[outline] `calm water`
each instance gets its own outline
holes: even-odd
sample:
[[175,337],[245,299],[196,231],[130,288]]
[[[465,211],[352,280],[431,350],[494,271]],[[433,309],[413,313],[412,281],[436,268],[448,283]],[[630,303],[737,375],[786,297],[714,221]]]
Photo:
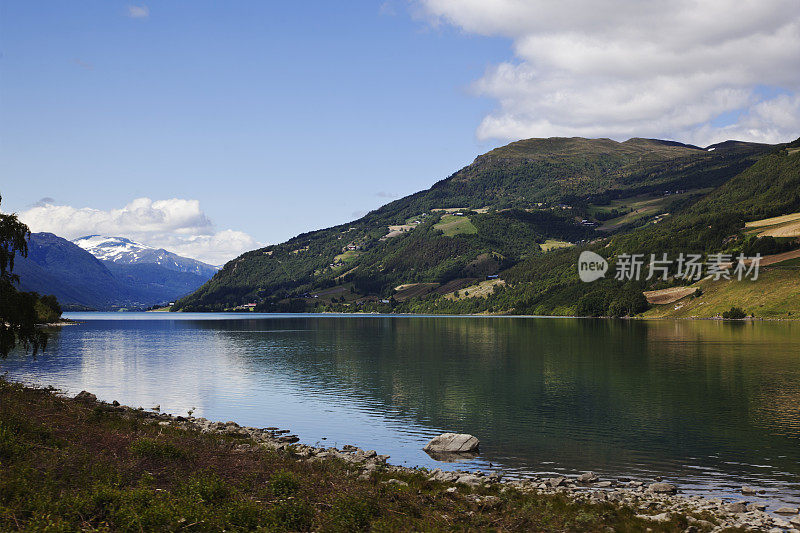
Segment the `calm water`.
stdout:
[[[395,464],[503,470],[510,473],[595,471],[607,476],[622,475],[649,480],[658,475],[698,494],[735,496],[743,483],[767,490],[766,501],[800,504],[800,323],[772,322],[746,324],[705,321],[628,321],[559,319],[218,314],[133,314],[76,313],[69,316],[82,322],[56,333],[46,354],[34,359],[17,354],[0,363],[10,378],[54,385],[74,393],[86,388],[105,400],[148,408],[160,403],[162,410],[182,415],[194,407],[196,416],[260,427],[279,426],[298,434],[304,442],[340,446],[348,443],[390,454]],[[420,450],[428,438],[444,431],[470,432],[481,438],[481,457],[463,464],[439,464]]]

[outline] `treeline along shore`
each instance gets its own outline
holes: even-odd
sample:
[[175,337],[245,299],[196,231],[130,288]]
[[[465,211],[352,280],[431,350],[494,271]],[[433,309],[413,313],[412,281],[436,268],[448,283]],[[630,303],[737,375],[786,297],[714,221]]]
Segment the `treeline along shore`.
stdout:
[[0,378],[0,531],[74,531],[78,530],[145,531],[464,531],[704,531],[789,530],[800,525],[796,509],[776,509],[769,515],[762,505],[743,500],[730,502],[680,494],[680,487],[654,479],[650,484],[624,478],[601,479],[589,472],[576,477],[533,477],[506,479],[498,473],[431,470],[390,465],[386,456],[345,444],[341,449],[307,446],[283,429],[242,427],[234,422],[214,422],[201,418],[179,416],[99,401],[85,390],[72,399],[54,389],[29,386]]

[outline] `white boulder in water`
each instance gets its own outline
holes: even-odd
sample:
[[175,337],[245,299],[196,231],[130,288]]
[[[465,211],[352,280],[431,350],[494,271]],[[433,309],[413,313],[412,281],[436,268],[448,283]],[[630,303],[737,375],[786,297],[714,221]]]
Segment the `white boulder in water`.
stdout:
[[479,447],[479,440],[474,436],[467,434],[445,433],[430,440],[423,449],[425,452],[452,453],[467,453],[476,452]]

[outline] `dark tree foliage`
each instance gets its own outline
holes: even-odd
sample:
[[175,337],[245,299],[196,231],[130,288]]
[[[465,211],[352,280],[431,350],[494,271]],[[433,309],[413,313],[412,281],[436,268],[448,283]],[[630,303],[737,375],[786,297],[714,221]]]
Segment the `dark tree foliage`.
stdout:
[[14,260],[17,253],[24,257],[27,255],[27,239],[30,234],[28,227],[19,221],[15,214],[0,214],[0,357],[5,358],[13,348],[19,344],[26,350],[32,350],[34,354],[46,346],[46,334],[37,327],[38,317],[36,306],[40,298],[34,293],[26,293],[17,291],[14,285],[20,280],[13,274]]
[[740,320],[746,318],[747,314],[743,309],[734,306],[729,310],[722,313],[722,318],[730,320]]

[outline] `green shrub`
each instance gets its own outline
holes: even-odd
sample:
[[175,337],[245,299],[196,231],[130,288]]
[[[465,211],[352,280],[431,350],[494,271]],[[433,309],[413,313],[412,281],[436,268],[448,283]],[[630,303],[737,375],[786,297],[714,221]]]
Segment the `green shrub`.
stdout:
[[148,438],[141,438],[130,445],[130,451],[134,454],[143,457],[154,459],[184,459],[188,456],[185,451],[168,442],[163,442]]
[[314,510],[308,503],[294,500],[280,502],[270,509],[267,514],[267,521],[271,528],[280,531],[308,531],[312,526],[314,515]]
[[21,444],[19,443],[14,431],[7,425],[0,421],[0,460],[10,459],[19,452],[22,448]]
[[297,493],[300,487],[300,483],[296,475],[290,472],[284,471],[280,471],[273,476],[269,484],[271,492],[275,497],[284,498],[291,496]]
[[377,513],[373,503],[354,496],[345,496],[336,500],[328,516],[329,520],[329,530],[346,532],[357,531],[364,531],[368,530],[372,519]]
[[230,498],[231,494],[231,489],[224,481],[214,474],[204,474],[191,478],[178,487],[178,493],[193,500],[197,500],[206,503],[216,503],[224,501]]

